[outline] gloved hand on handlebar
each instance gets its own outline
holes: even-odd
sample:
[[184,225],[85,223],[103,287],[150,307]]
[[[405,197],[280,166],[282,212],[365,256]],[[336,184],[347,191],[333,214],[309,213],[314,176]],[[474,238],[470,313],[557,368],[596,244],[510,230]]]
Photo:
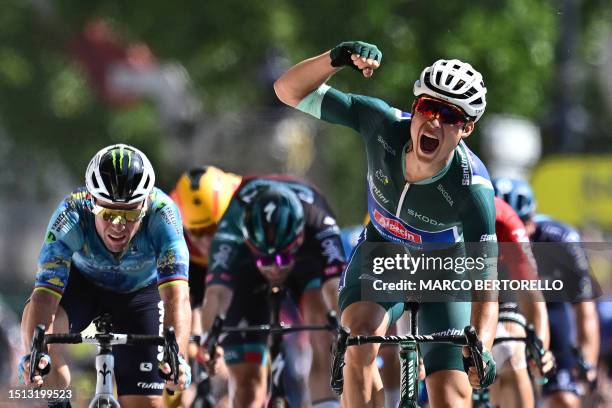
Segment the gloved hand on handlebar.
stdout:
[[540,375],[546,376],[554,370],[555,366],[555,361],[554,356],[550,350],[543,350],[539,357],[539,362],[532,360],[534,359],[529,359],[529,364],[531,369],[535,371]]
[[214,376],[223,371],[225,371],[224,366],[225,365],[224,358],[224,351],[222,347],[218,345],[215,345],[212,357],[209,353],[209,346],[207,342],[208,341],[204,341],[199,348],[197,356],[197,360],[199,364],[205,365],[207,369],[210,376]]
[[36,375],[34,376],[33,381],[30,381],[29,374],[30,376],[30,355],[24,355],[20,360],[18,367],[18,379],[20,384],[25,385],[32,385],[37,387],[42,386],[43,382],[43,377],[49,373],[51,368],[51,358],[48,354],[42,353],[40,357],[38,365],[37,370],[35,370]]
[[484,365],[483,370],[483,380],[482,384],[480,383],[476,369],[473,364],[471,355],[468,347],[464,347],[463,352],[464,368],[468,376],[469,381],[472,387],[476,389],[487,388],[494,382],[496,375],[496,364],[490,351],[483,347],[482,355],[482,360]]
[[166,388],[172,391],[179,391],[188,388],[191,383],[191,367],[180,354],[178,360],[179,364],[179,368],[178,379],[177,384],[174,383],[175,373],[170,374],[172,370],[169,364],[165,362],[160,365],[160,369],[162,377],[166,380]]

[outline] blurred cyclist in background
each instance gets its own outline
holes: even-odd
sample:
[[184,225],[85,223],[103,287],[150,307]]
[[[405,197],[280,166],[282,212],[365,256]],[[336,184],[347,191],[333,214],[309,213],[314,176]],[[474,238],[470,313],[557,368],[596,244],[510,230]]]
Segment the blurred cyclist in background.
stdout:
[[[219,222],[225,212],[234,193],[243,177],[222,170],[213,166],[201,166],[192,168],[181,175],[174,189],[169,195],[177,205],[181,214],[185,238],[189,251],[190,262],[189,271],[190,300],[192,311],[192,334],[201,336],[201,309],[205,288],[205,279],[208,267],[208,261],[210,245]],[[179,407],[178,395],[171,397],[165,394],[166,406]],[[190,347],[190,359],[195,360],[198,350],[198,346]],[[218,387],[214,387],[213,393],[224,393]]]
[[[501,279],[524,280],[537,279],[537,267],[530,246],[525,226],[513,208],[499,197],[495,197],[496,219],[496,232],[499,244],[498,269]],[[528,370],[524,342],[503,342],[493,346],[492,351],[498,367],[496,382],[490,387],[492,404],[501,408],[518,407],[534,407],[534,392]],[[499,302],[499,319],[496,337],[526,337],[526,324],[533,324],[537,337],[542,341],[541,360],[542,372],[546,373],[554,367],[554,359],[549,349],[549,323],[545,304],[539,291],[527,291],[518,294],[517,300]],[[493,180],[494,189],[497,185],[497,180]]]
[[[588,259],[579,235],[572,227],[542,215],[535,215],[536,203],[532,189],[527,182],[518,179],[500,178],[495,183],[496,195],[512,206],[524,223],[528,235],[531,241],[539,275],[542,280],[562,279],[565,287],[570,287],[565,294],[568,302],[547,302],[550,332],[550,349],[554,355],[557,367],[549,381],[543,387],[544,403],[546,407],[579,407],[581,391],[578,382],[577,372],[582,367],[587,382],[591,387],[595,385],[597,373],[596,367],[599,353],[599,326],[595,302],[594,283],[590,276]],[[574,344],[579,351],[578,356],[574,349]]]
[[[42,323],[50,333],[82,332],[97,315],[110,312],[115,333],[159,334],[163,327],[174,326],[181,354],[186,351],[190,325],[188,281],[188,251],[183,236],[180,214],[171,199],[155,186],[154,170],[144,153],[131,146],[119,144],[102,148],[90,161],[86,173],[86,187],[75,190],[62,201],[50,220],[39,257],[35,285],[24,311],[21,325],[24,348],[30,351],[34,327]],[[190,368],[181,355],[178,384],[165,380],[158,368],[158,346],[140,347],[117,346],[113,348],[117,389],[120,404],[125,407],[162,407],[162,389],[182,390],[190,384]],[[29,385],[63,389],[70,384],[70,374],[59,345],[51,345],[47,354],[39,362],[33,382],[29,380],[29,354],[22,357],[18,370],[21,381]],[[166,363],[161,369],[166,375],[170,370]],[[58,406],[70,406],[69,401],[61,401]]]
[[201,325],[200,313],[204,292],[210,245],[220,220],[225,212],[235,191],[240,184],[242,177],[222,170],[213,166],[205,166],[191,169],[182,174],[170,196],[178,206],[182,218],[185,238],[189,250],[190,262],[189,273],[190,299],[192,310],[192,333],[201,334],[200,323]]
[[[323,196],[310,185],[292,178],[280,176],[244,178],[219,224],[211,246],[206,290],[202,311],[202,330],[209,331],[216,315],[225,314],[228,326],[265,324],[269,322],[270,312],[267,293],[270,285],[282,285],[300,308],[305,324],[327,324],[327,310],[336,310],[337,306],[339,277],[345,265],[345,258],[335,217]],[[268,386],[267,379],[269,354],[265,334],[229,334],[222,343],[230,373],[230,397],[234,407],[261,407],[265,404]],[[330,387],[330,348],[333,336],[329,333],[309,332],[313,355],[309,386],[313,407],[321,408],[339,407]]]

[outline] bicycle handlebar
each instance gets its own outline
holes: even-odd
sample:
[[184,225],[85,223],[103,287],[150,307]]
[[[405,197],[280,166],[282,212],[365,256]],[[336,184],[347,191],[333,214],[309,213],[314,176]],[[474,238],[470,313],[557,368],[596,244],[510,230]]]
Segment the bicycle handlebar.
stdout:
[[220,315],[216,317],[210,330],[206,342],[207,353],[212,357],[215,347],[217,346],[219,336],[223,333],[250,333],[273,334],[283,334],[301,331],[337,331],[340,326],[335,312],[331,311],[327,315],[328,323],[325,325],[296,325],[286,324],[276,325],[266,324],[241,327],[235,326],[224,326],[225,317]]
[[[153,335],[130,334],[99,333],[84,336],[79,333],[59,333],[45,334],[45,325],[38,325],[34,331],[30,356],[30,366],[29,375],[30,381],[33,381],[35,376],[38,365],[43,354],[46,354],[48,344],[78,344],[82,343],[93,344],[100,346],[108,346],[125,344],[130,345],[159,345],[164,346],[164,351],[162,363],[167,362],[170,366],[171,372],[167,375],[169,379],[174,373],[178,373],[180,364],[178,354],[178,345],[173,327],[165,327],[163,336]],[[178,376],[175,374],[174,383],[178,384]]]
[[141,335],[105,333],[99,333],[92,335],[83,335],[79,333],[60,333],[58,334],[46,334],[44,338],[45,344],[78,344],[82,343],[100,345],[120,345],[124,344],[129,345],[159,345],[163,346],[165,343],[165,338],[157,335]]
[[345,364],[344,358],[347,347],[350,346],[376,343],[381,344],[397,344],[407,341],[414,341],[418,343],[448,343],[470,347],[472,362],[476,369],[480,383],[483,383],[484,375],[482,354],[483,346],[475,330],[472,326],[467,326],[464,330],[464,335],[413,335],[369,336],[364,335],[350,336],[350,330],[344,327],[339,327],[339,333],[336,342],[333,347],[332,373],[331,384],[332,389],[339,397],[343,391],[343,368]]

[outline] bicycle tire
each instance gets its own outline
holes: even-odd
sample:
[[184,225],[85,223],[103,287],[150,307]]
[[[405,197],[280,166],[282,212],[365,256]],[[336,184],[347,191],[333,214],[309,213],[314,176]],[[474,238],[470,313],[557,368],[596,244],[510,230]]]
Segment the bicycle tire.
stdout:
[[95,408],[119,408],[119,406],[115,401],[104,398],[98,398],[92,406]]
[[277,397],[269,401],[268,408],[289,408],[289,405],[287,401],[284,397]]

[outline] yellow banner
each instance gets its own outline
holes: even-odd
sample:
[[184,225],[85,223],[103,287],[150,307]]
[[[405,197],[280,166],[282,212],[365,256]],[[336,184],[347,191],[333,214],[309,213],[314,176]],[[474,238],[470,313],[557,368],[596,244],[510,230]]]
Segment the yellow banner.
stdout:
[[543,160],[533,172],[532,182],[537,202],[537,212],[546,214],[575,226],[579,226],[594,223],[603,227],[612,228],[612,155],[603,156],[571,156],[555,157]]

